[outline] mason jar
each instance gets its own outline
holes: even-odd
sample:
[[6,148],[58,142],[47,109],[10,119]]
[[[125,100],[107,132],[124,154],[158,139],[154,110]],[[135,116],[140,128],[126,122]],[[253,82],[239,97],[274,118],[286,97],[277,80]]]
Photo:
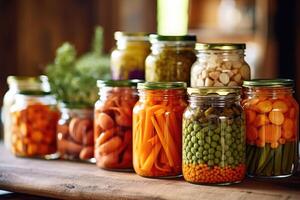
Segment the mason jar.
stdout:
[[299,152],[298,153],[299,115],[299,106],[293,95],[294,91],[293,89],[294,81],[289,79],[255,79],[257,80],[244,81],[243,86],[244,92],[243,107],[246,113],[246,119],[247,127],[246,131],[247,135],[247,172],[250,177],[266,177],[277,178],[290,176],[296,172],[298,164]]
[[139,96],[140,97],[133,110],[133,164],[135,172],[140,176],[156,178],[161,177],[172,177],[181,175],[182,171],[182,161],[181,154],[182,136],[181,132],[182,116],[183,112],[187,105],[186,98],[186,83],[182,82],[147,82],[138,84]]
[[190,79],[191,65],[195,62],[196,58],[195,51],[194,51],[196,40],[196,35],[172,36],[165,36],[152,34],[150,35],[151,49],[151,53],[146,59],[145,65],[146,69],[146,81],[151,82],[163,82],[182,81],[190,84]]
[[183,175],[185,180],[192,183],[203,184],[221,184],[221,185],[241,182],[244,178],[246,173],[246,164],[245,160],[246,152],[246,142],[244,113],[240,103],[241,99],[240,97],[241,87],[198,87],[196,88],[188,88],[189,104],[183,115],[183,152],[182,156],[183,162]]
[[147,33],[138,32],[134,33],[124,32],[118,32],[120,31],[116,32],[115,31],[116,47],[111,54],[111,67],[112,79],[116,80],[139,79],[145,80],[145,60],[150,52],[150,44],[149,39]]
[[197,61],[193,64],[190,76],[191,76],[191,87],[206,86],[214,86],[218,87],[227,86],[241,86],[244,80],[250,80],[250,68],[244,59],[245,55],[245,51],[246,45],[242,43],[207,43],[209,44],[201,43],[197,43],[195,48],[197,52]]

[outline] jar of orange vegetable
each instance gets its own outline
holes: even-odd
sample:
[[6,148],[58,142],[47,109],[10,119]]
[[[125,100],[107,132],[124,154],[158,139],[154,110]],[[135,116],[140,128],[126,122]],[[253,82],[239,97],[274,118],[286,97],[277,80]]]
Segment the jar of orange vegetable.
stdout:
[[138,98],[136,87],[139,80],[109,80],[105,81],[99,80],[97,84],[99,88],[99,100],[95,103],[94,120],[95,152],[95,155],[97,166],[101,168],[113,170],[132,170],[132,110]]
[[139,94],[140,98],[133,110],[133,164],[135,172],[141,176],[150,177],[168,177],[177,176],[181,174],[182,167],[181,150],[182,139],[181,128],[183,112],[187,105],[186,98],[186,84],[183,82],[148,82],[144,83],[139,83],[138,86]]
[[244,89],[244,99],[242,103],[246,113],[246,119],[247,127],[246,131],[247,135],[247,163],[248,167],[247,171],[249,176],[254,177],[286,177],[291,175],[296,171],[298,162],[298,136],[299,132],[298,127],[299,107],[297,102],[293,97],[293,80],[287,79],[273,79],[271,80],[260,80],[244,81],[243,85]]
[[34,91],[23,91],[15,96],[15,102],[11,108],[12,122],[11,126],[12,134],[12,142],[11,147],[12,151],[16,156],[27,157],[37,157],[44,158],[48,159],[57,158],[56,133],[56,127],[59,116],[59,113],[56,107],[56,101],[54,97],[49,92],[40,90]]
[[240,104],[240,95],[241,87],[200,87],[198,88],[188,88],[189,100],[190,103],[183,116],[183,175],[185,180],[189,182],[203,184],[227,184],[240,182],[244,179],[246,171],[245,156],[246,151],[245,136],[245,126],[244,113]]

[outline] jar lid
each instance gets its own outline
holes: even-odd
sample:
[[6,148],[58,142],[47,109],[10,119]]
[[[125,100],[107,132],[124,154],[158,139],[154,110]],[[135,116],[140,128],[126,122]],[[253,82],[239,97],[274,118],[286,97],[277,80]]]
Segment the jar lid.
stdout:
[[150,34],[150,40],[151,42],[164,41],[172,41],[179,42],[183,41],[192,42],[196,42],[196,35],[186,35],[176,36],[164,35]]
[[198,50],[233,50],[246,49],[246,44],[244,43],[197,43],[195,49]]
[[209,87],[204,86],[200,87],[194,87],[196,88],[189,87],[187,90],[188,94],[191,95],[198,95],[202,96],[211,95],[216,95],[225,96],[231,94],[233,94],[240,95],[241,91],[241,87],[237,86],[227,87]]
[[138,89],[154,90],[167,89],[185,89],[186,87],[186,83],[184,82],[146,82],[144,83],[138,83]]
[[118,40],[122,38],[126,38],[128,40],[148,41],[149,39],[149,33],[143,32],[124,32],[118,31],[114,33],[114,36],[115,40]]
[[101,88],[102,87],[137,87],[137,84],[140,83],[145,82],[142,80],[137,79],[133,79],[131,80],[97,80],[97,87]]
[[48,77],[44,75],[40,75],[42,76],[8,76],[7,79],[7,84],[11,87],[16,87],[21,91],[32,93],[38,92],[38,93],[42,92],[46,93],[50,93],[50,86],[48,81]]
[[288,87],[293,87],[294,83],[295,82],[291,79],[252,79],[254,80],[243,81],[243,87],[276,87],[283,87],[281,86]]

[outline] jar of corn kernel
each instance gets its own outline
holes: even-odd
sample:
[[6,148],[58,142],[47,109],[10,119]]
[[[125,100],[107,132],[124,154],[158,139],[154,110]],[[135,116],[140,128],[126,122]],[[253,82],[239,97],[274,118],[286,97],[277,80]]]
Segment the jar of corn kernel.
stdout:
[[244,44],[232,44],[224,43],[226,44],[213,43],[207,44],[201,43],[197,43],[196,46],[197,55],[198,59],[193,65],[191,71],[191,87],[204,86],[214,86],[218,87],[223,86],[241,86],[244,80],[250,80],[250,68],[244,59],[244,50],[247,46]]

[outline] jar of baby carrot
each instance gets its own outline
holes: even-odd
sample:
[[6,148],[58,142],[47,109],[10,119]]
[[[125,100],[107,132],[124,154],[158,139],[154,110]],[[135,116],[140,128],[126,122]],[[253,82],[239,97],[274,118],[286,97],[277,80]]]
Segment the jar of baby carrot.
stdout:
[[254,177],[286,177],[291,175],[297,170],[298,156],[298,127],[299,107],[297,102],[293,97],[293,80],[287,79],[273,79],[271,80],[260,80],[244,81],[243,85],[244,89],[244,97],[242,105],[246,113],[246,121],[247,127],[246,131],[247,135],[247,171],[249,176]]
[[183,175],[185,180],[192,183],[207,184],[216,184],[223,185],[240,182],[244,179],[246,172],[245,158],[246,148],[245,122],[244,113],[240,104],[240,97],[241,87],[200,87],[196,88],[188,88],[189,100],[189,106],[185,111],[183,117]]
[[139,175],[147,177],[169,177],[181,175],[182,166],[181,151],[182,138],[181,129],[182,119],[182,115],[187,105],[186,98],[186,83],[182,82],[147,82],[145,83],[139,83],[138,86],[139,94],[140,98],[133,110],[133,164],[135,172]]
[[97,166],[101,168],[113,170],[132,170],[132,110],[138,99],[137,91],[136,87],[140,80],[108,80],[106,81],[98,80],[97,84],[99,88],[99,100],[95,103],[94,118],[94,126],[95,148],[95,155]]
[[59,118],[59,112],[56,107],[56,101],[55,97],[48,92],[40,90],[34,91],[22,91],[15,96],[15,102],[11,108],[12,124],[11,123],[12,136],[11,149],[13,153],[17,156],[26,157],[38,157],[48,159],[53,159],[58,157],[57,151],[56,138],[56,128],[57,122]]

